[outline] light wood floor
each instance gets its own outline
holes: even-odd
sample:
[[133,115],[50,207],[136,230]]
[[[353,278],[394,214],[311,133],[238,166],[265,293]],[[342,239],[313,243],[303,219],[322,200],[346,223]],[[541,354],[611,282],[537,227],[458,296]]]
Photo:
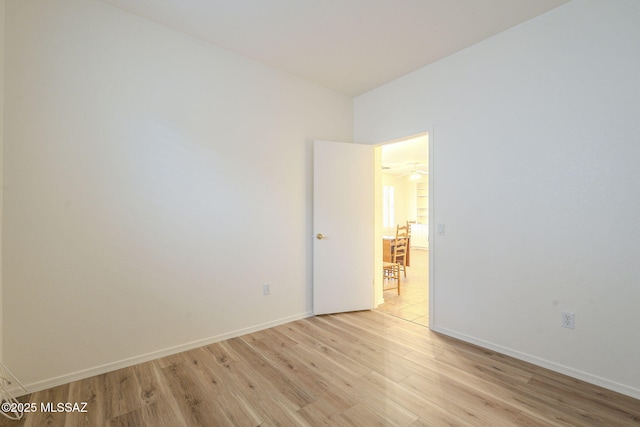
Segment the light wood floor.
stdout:
[[318,426],[569,426],[640,426],[640,401],[486,350],[433,333],[424,327],[377,311],[366,311],[308,318],[193,350],[33,394],[26,399],[39,405],[48,402],[88,402],[87,414],[31,413],[21,422],[0,424],[34,426]]
[[406,279],[401,272],[401,293],[399,296],[396,290],[390,290],[384,291],[384,303],[378,306],[377,310],[424,326],[428,326],[429,295],[428,285],[429,273],[429,266],[428,261],[429,251],[411,248],[411,266],[407,268],[407,275]]

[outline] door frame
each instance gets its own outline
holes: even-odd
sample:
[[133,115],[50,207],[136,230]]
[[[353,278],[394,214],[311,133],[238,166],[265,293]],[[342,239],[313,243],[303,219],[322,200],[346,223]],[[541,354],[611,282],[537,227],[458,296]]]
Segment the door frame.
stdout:
[[434,129],[432,125],[424,131],[374,144],[374,161],[376,170],[374,176],[375,211],[374,216],[375,225],[374,236],[376,242],[374,253],[374,266],[376,273],[374,277],[374,296],[375,306],[379,305],[379,301],[383,298],[382,283],[382,238],[383,234],[382,217],[382,169],[381,148],[385,145],[405,141],[426,134],[428,138],[428,160],[429,182],[428,210],[429,220],[429,260],[428,286],[429,298],[429,319],[428,328],[433,329],[435,314],[435,304],[436,292],[435,271],[434,267],[436,247],[435,230],[435,168],[435,138]]

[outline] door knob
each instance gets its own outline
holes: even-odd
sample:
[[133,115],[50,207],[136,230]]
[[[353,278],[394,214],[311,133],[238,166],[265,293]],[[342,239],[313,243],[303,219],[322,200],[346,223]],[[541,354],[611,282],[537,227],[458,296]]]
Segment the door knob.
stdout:
[[319,233],[316,235],[316,239],[319,240],[325,239],[328,238],[321,233]]

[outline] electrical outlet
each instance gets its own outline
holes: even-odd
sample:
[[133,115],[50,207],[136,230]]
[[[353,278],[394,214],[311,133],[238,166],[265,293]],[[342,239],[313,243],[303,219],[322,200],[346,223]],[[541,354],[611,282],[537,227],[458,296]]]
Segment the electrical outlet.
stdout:
[[562,312],[561,315],[561,326],[567,328],[574,329],[574,313],[568,312]]
[[268,283],[264,283],[263,286],[263,295],[270,295],[270,284]]

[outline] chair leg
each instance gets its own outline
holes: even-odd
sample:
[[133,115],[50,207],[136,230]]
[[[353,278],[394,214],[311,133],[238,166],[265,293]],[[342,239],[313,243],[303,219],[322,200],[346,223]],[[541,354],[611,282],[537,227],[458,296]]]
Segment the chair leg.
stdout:
[[[383,281],[384,282],[387,282],[391,280],[396,280],[396,287],[398,295],[400,295],[401,281],[400,274],[400,265],[396,264],[387,269],[386,267],[383,273]],[[383,283],[383,287],[383,291],[388,290],[395,289],[392,287],[385,287]]]

